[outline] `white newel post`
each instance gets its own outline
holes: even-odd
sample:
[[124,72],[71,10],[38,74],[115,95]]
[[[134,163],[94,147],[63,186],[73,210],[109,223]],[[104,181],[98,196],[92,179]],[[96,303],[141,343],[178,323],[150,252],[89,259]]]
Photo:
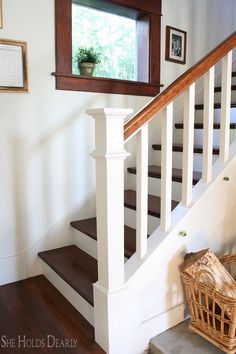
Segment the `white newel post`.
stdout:
[[124,160],[128,155],[124,148],[124,119],[134,111],[127,109],[116,109],[106,108],[87,111],[87,113],[95,119],[95,150],[92,155],[96,160],[96,201],[97,223],[97,248],[98,270],[98,281],[94,286],[95,337],[97,342],[104,348],[107,353],[115,353],[113,349],[115,340],[114,328],[119,329],[119,323],[116,319],[117,303],[118,299],[124,288]]

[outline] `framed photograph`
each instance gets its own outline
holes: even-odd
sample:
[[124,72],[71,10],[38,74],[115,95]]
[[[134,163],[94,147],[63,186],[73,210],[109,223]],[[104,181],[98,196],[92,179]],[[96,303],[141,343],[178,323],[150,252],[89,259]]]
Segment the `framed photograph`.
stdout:
[[3,28],[3,22],[2,7],[2,0],[0,0],[0,29]]
[[184,64],[186,63],[186,48],[187,36],[187,32],[181,30],[173,27],[167,26],[166,27],[166,53],[165,60],[177,63]]
[[16,41],[5,39],[0,39],[0,92],[28,92],[28,84],[27,61],[27,46],[26,42]]

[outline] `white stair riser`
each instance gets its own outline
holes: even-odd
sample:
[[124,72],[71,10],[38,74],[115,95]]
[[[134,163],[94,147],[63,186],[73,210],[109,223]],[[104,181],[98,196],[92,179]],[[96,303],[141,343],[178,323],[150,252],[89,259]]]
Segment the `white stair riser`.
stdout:
[[[203,110],[195,110],[195,122],[203,122]],[[220,123],[221,117],[221,109],[215,109],[214,112],[214,122],[216,123]],[[236,121],[236,108],[231,108],[231,112],[230,119],[231,123],[235,123]]]
[[[173,152],[173,168],[177,168],[182,169],[183,163],[183,153],[181,152]],[[198,153],[195,153],[194,156],[193,167],[194,171],[202,171],[202,154]],[[156,162],[159,166],[161,163],[161,151],[155,151],[156,153]],[[213,164],[218,158],[218,156],[217,155],[213,155]]]
[[[94,258],[97,259],[97,241],[89,236],[77,230],[74,230],[74,244],[88,254]],[[125,256],[124,258],[124,262],[126,262],[128,260]]]
[[[202,146],[203,144],[203,129],[195,129],[194,132],[194,144]],[[182,144],[183,142],[183,129],[175,129],[174,134],[174,143],[178,144]],[[215,147],[219,147],[220,145],[220,129],[214,129],[213,134],[213,146]],[[235,140],[236,136],[236,130],[234,129],[230,129],[230,143],[231,143]]]
[[[214,98],[215,96],[215,101],[216,103],[220,103],[221,101],[221,92],[216,92]],[[231,102],[236,102],[236,90],[232,90],[231,93]]]
[[[124,217],[125,221],[125,225],[129,226],[136,229],[136,211],[128,208],[125,208],[125,212]],[[148,234],[150,234],[158,227],[160,223],[160,219],[156,217],[149,215],[148,216]]]
[[74,241],[75,245],[88,254],[94,258],[97,259],[97,241],[92,238],[89,236],[79,231],[74,229]]
[[43,273],[44,275],[56,288],[81,314],[93,327],[94,325],[94,308],[69,285],[50,267],[44,262],[42,260],[43,264]]
[[[161,186],[161,180],[157,178],[155,178],[149,177],[148,182],[148,193],[156,196],[160,196]],[[172,182],[172,199],[178,201],[182,200],[181,199],[182,193],[182,183],[176,182]],[[129,188],[135,190],[136,188],[136,175],[132,174],[131,173],[128,177],[129,183]]]
[[[196,96],[196,103],[202,103],[204,99],[204,93],[202,89]],[[221,92],[215,92],[214,95],[214,102],[216,103],[220,103],[221,101]],[[236,102],[236,90],[231,90],[231,102]],[[234,78],[232,78],[232,85],[236,85],[236,77]],[[215,83],[215,87],[219,87],[222,85],[219,83]],[[203,86],[203,81],[202,84]]]

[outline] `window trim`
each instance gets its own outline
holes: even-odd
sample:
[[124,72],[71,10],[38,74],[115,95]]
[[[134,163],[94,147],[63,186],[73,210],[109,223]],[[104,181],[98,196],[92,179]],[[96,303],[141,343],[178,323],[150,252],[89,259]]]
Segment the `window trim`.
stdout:
[[[90,78],[72,74],[72,15],[71,17],[72,0],[55,0],[55,15],[56,37],[56,72],[52,74],[56,77],[56,89],[61,90],[83,91],[88,92],[114,93],[131,95],[154,96],[158,94],[161,86],[160,82],[160,29],[161,15],[159,11],[161,7],[161,0],[150,0],[148,5],[142,3],[143,0],[114,0],[106,1],[110,3],[120,5],[137,11],[141,17],[143,22],[149,31],[149,68],[148,73],[145,67],[139,66],[139,72],[145,75],[148,82],[132,81],[94,77]],[[145,54],[140,48],[138,56],[142,58]],[[153,12],[148,12],[147,9],[152,8]],[[141,80],[139,74],[137,79]],[[146,61],[139,60],[141,63]],[[139,31],[143,31],[142,27]]]

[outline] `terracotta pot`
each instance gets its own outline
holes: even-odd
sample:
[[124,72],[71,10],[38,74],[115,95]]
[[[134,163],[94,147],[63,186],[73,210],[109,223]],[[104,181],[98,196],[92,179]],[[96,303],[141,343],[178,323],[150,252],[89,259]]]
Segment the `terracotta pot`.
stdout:
[[85,76],[90,76],[90,78],[93,74],[95,68],[95,64],[93,63],[85,62],[79,63],[79,67],[80,75]]

